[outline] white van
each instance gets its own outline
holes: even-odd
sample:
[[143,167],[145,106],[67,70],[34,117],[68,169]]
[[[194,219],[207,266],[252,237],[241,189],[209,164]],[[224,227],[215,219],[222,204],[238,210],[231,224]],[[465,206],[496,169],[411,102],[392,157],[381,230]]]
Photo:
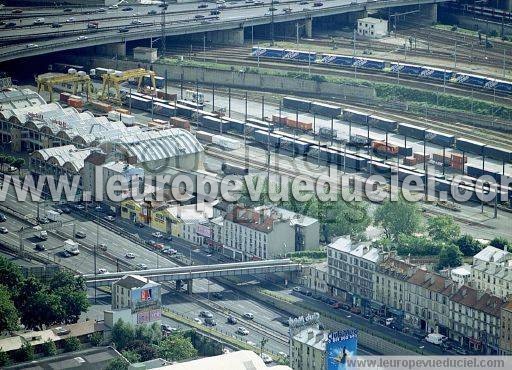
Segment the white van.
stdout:
[[439,345],[448,339],[447,337],[441,334],[433,333],[430,334],[429,333],[425,339],[428,342],[437,345]]

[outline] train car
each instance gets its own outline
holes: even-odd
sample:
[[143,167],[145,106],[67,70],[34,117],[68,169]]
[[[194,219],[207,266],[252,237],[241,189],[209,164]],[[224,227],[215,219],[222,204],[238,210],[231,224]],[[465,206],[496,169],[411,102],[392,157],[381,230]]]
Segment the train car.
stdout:
[[398,125],[397,121],[374,115],[371,115],[368,120],[368,124],[373,127],[374,127],[383,131],[396,131],[398,127]]
[[274,124],[271,122],[269,122],[253,118],[247,118],[247,123],[250,123],[257,126],[264,130],[268,130],[273,131],[275,128]]
[[[161,89],[165,87],[165,78],[159,77],[160,76],[155,76],[155,87]],[[151,79],[152,78],[148,75],[147,75],[143,77],[142,81],[142,85],[145,86],[152,86]]]
[[423,77],[436,79],[445,81],[449,81],[453,78],[454,72],[450,70],[441,69],[428,66],[422,66],[421,68],[420,77]]
[[316,61],[316,52],[299,51],[286,49],[284,52],[282,59],[289,60],[294,60],[311,63]]
[[496,182],[500,182],[501,176],[499,172],[487,170],[474,166],[470,165],[466,165],[466,174],[471,177],[476,179],[482,176],[489,176],[493,178]]
[[153,104],[153,114],[161,116],[168,118],[175,116],[176,116],[176,111],[174,107],[165,103],[157,102]]
[[323,54],[319,62],[319,63],[324,64],[331,64],[340,66],[344,66],[348,67],[353,66],[354,61],[354,57],[350,56],[341,55],[329,54]]
[[53,63],[48,66],[48,70],[52,72],[68,73],[69,68],[70,69],[74,69],[77,71],[82,71],[84,70],[84,66],[80,65],[75,65],[63,63]]
[[453,135],[442,133],[434,130],[428,129],[425,133],[425,140],[439,146],[444,147],[453,147],[453,146],[455,142],[455,136]]
[[202,115],[200,121],[200,126],[204,129],[208,129],[212,131],[220,132],[221,133],[226,133],[229,129],[230,131],[230,123],[228,122],[215,117],[211,117],[206,115]]
[[132,96],[129,95],[125,101],[125,105],[127,106],[131,106],[131,108],[146,111],[150,111],[151,107],[151,100],[142,97],[131,95]]
[[512,151],[497,147],[493,146],[486,145],[484,148],[484,155],[487,157],[495,159],[500,161],[507,162],[512,161]]
[[474,154],[480,156],[482,156],[484,152],[485,144],[475,141],[463,138],[457,138],[455,145],[455,148],[463,152],[468,153]]
[[283,108],[288,109],[295,111],[303,111],[308,112],[311,108],[311,102],[312,101],[303,99],[292,97],[283,97],[282,104],[283,104]]
[[343,109],[343,120],[350,122],[357,123],[365,125],[368,124],[368,119],[369,121],[370,114],[350,109]]
[[457,72],[454,78],[456,83],[458,83],[476,87],[484,87],[489,80],[488,78],[483,76]]
[[498,91],[509,93],[512,93],[512,84],[511,82],[495,79],[489,79],[489,80],[485,86],[485,88],[493,90],[494,89]]
[[254,140],[259,143],[266,147],[268,145],[270,145],[270,147],[277,148],[279,147],[281,136],[261,130],[258,130],[254,132]]
[[383,70],[386,66],[386,62],[383,60],[374,59],[358,57],[355,57],[352,66],[357,68],[368,69],[379,70]]
[[342,108],[339,106],[318,102],[312,101],[314,102],[311,102],[310,112],[313,114],[317,114],[322,116],[331,117],[337,117],[341,115],[342,113]]
[[420,140],[424,140],[425,138],[426,129],[425,128],[416,126],[411,124],[403,123],[399,123],[398,126],[398,132],[399,134],[409,138],[412,138]]
[[195,102],[187,100],[182,99],[178,99],[177,102],[177,103],[191,108],[196,109],[196,108],[201,110],[204,109],[204,103]]
[[310,144],[299,140],[287,137],[281,136],[280,139],[279,150],[283,150],[300,155],[302,155],[306,154],[309,148]]
[[387,164],[377,161],[372,160],[368,162],[368,169],[373,173],[381,174],[386,176],[390,176],[391,174],[391,166]]
[[285,49],[275,48],[253,47],[252,49],[251,56],[255,57],[266,58],[273,58],[282,59],[285,53]]
[[235,175],[244,176],[248,174],[250,172],[247,168],[234,165],[226,163],[222,163],[221,168],[223,173],[227,175]]
[[418,65],[409,64],[401,63],[391,63],[390,66],[391,72],[416,76],[420,76],[422,69],[422,67]]

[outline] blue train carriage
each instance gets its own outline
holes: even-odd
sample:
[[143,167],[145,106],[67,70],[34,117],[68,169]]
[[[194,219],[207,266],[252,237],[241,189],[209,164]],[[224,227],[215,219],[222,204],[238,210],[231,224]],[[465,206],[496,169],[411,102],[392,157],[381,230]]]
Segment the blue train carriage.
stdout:
[[251,56],[255,57],[266,58],[275,58],[282,59],[284,55],[285,51],[284,49],[276,48],[253,47],[252,49]]
[[316,61],[316,52],[301,51],[285,49],[284,52],[282,59],[298,60],[299,61],[312,63]]
[[454,82],[471,86],[478,87],[484,87],[488,81],[489,80],[487,77],[483,76],[457,72],[456,74],[455,72]]
[[370,115],[370,114],[351,109],[343,109],[343,120],[349,122],[358,123],[363,125],[367,125]]
[[484,87],[488,89],[495,90],[508,93],[512,93],[512,82],[504,81],[505,80],[492,79],[490,77]]
[[390,67],[391,72],[416,76],[420,76],[422,69],[422,67],[418,65],[409,64],[403,63],[392,63],[391,62]]
[[320,60],[319,59],[319,63],[324,64],[329,64],[341,66],[352,66],[354,62],[354,57],[350,56],[339,55],[333,54],[322,54],[322,56]]
[[428,66],[422,66],[421,68],[420,77],[430,78],[440,80],[449,81],[453,78],[454,74],[454,72],[453,71],[444,69],[436,68]]
[[359,57],[355,57],[352,66],[358,68],[368,69],[379,70],[384,70],[386,67],[386,63],[384,60],[365,58]]

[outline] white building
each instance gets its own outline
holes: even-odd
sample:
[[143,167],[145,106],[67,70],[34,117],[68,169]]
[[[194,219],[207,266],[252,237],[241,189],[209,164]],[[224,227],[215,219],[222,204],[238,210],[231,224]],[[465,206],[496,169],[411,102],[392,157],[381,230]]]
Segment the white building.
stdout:
[[357,33],[362,36],[370,38],[378,38],[382,37],[387,36],[388,32],[388,24],[387,20],[378,19],[376,18],[367,17],[363,18],[357,20]]
[[462,285],[469,284],[469,282],[471,278],[471,266],[466,264],[450,270],[450,278],[460,286]]
[[312,292],[317,293],[321,293],[325,294],[329,291],[327,283],[328,283],[328,268],[327,261],[324,262],[308,265],[303,266],[301,278],[302,285]]
[[317,249],[319,245],[319,223],[316,219],[271,206],[263,206],[252,208],[246,208],[242,206],[236,206],[224,216],[220,216],[212,220],[212,230],[211,242],[221,247],[223,252],[227,257],[237,260],[271,259],[284,257],[287,253],[312,249]]
[[329,280],[328,284],[331,291],[331,294],[352,305],[357,306],[366,306],[372,299],[374,293],[375,275],[376,266],[382,259],[384,255],[380,250],[371,246],[369,242],[361,243],[353,243],[350,239],[340,238],[327,246],[328,270]]
[[471,271],[472,284],[476,289],[489,292],[501,298],[506,298],[512,294],[512,253],[490,246],[488,246],[473,257],[473,265]]
[[328,337],[328,332],[315,328],[306,328],[292,337],[292,352],[291,367],[295,370],[322,370],[326,368],[326,359],[325,355],[326,351],[326,345]]

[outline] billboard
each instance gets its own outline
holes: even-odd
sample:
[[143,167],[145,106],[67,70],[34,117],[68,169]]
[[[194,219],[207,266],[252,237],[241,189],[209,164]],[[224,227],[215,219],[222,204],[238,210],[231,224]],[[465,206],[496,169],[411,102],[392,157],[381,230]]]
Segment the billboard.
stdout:
[[196,229],[197,236],[198,235],[203,236],[207,238],[211,238],[212,232],[211,233],[211,228],[205,225],[199,224],[197,224]]
[[152,299],[152,289],[145,289],[141,290],[141,301],[147,301]]
[[358,333],[356,329],[351,329],[347,330],[339,331],[329,333],[326,350],[327,354],[327,370],[343,370],[347,368],[347,360],[356,356],[357,350],[357,337]]
[[139,288],[134,288],[131,292],[131,304],[132,312],[144,310],[148,308],[155,308],[160,306],[161,302],[161,287],[157,284],[151,285]]

